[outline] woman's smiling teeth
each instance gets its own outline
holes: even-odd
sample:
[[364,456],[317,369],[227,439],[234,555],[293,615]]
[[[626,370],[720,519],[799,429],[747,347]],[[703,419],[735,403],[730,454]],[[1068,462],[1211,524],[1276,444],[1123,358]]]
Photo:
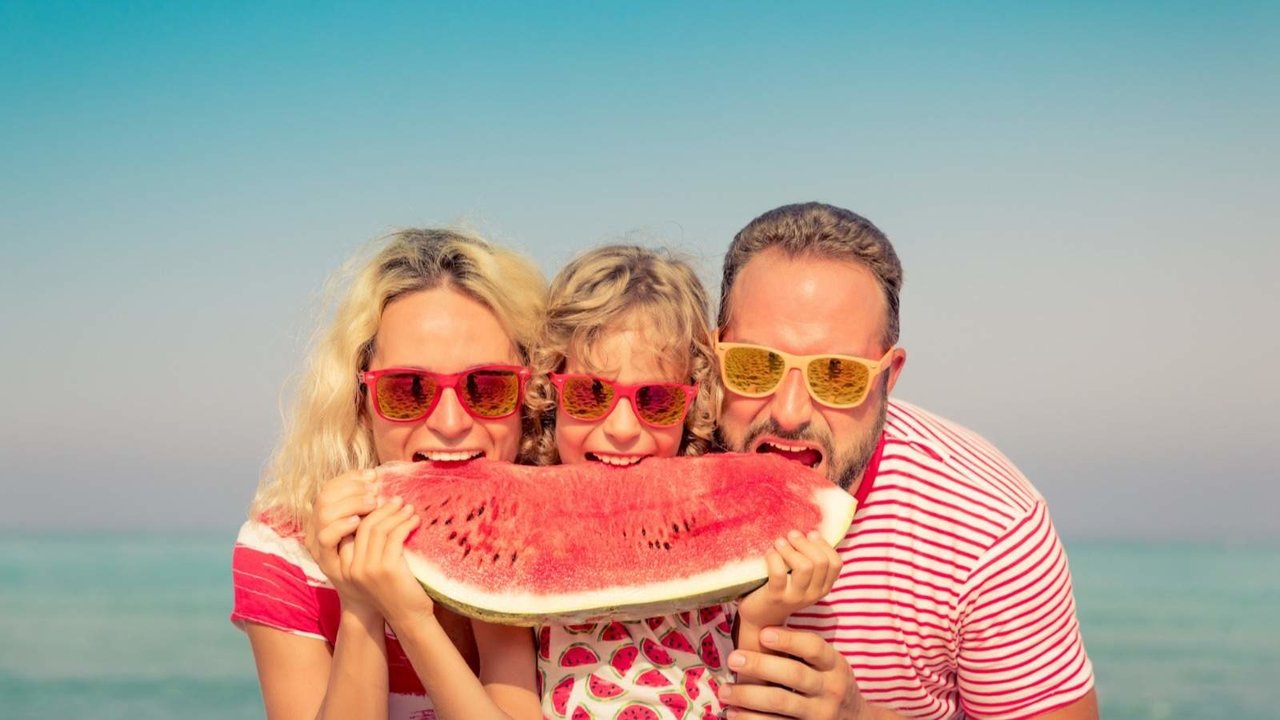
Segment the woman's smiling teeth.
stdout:
[[414,461],[451,462],[465,461],[479,457],[483,455],[483,451],[473,450],[467,450],[465,451],[420,451],[415,453],[413,457]]

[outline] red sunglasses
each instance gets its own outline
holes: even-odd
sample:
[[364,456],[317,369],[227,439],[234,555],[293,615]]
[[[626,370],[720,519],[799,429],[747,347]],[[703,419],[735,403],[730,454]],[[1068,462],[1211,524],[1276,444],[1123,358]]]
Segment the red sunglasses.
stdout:
[[378,415],[387,421],[399,423],[417,422],[429,416],[438,403],[444,389],[453,389],[462,407],[473,417],[485,420],[500,419],[513,414],[520,406],[524,385],[530,374],[526,368],[512,365],[482,365],[457,373],[438,373],[414,368],[389,368],[362,372],[358,376],[359,382],[372,389],[373,406]]
[[550,379],[559,391],[560,406],[569,416],[579,420],[594,421],[602,419],[612,411],[620,398],[629,398],[637,416],[642,422],[657,428],[667,428],[680,424],[686,416],[689,406],[697,391],[697,386],[672,383],[655,383],[623,384],[588,374],[573,374],[551,373]]

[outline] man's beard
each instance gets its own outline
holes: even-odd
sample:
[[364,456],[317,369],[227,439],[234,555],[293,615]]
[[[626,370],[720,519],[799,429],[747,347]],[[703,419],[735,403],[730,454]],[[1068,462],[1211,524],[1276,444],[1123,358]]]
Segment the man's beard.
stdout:
[[784,441],[789,440],[812,443],[820,448],[827,465],[827,477],[845,491],[849,491],[865,470],[876,450],[887,418],[887,383],[876,396],[879,405],[873,425],[866,434],[853,438],[837,450],[830,432],[815,430],[810,423],[794,430],[783,430],[771,416],[754,424],[747,431],[739,447],[729,443],[721,427],[716,428],[716,440],[720,447],[735,452],[746,452],[760,436],[772,436]]

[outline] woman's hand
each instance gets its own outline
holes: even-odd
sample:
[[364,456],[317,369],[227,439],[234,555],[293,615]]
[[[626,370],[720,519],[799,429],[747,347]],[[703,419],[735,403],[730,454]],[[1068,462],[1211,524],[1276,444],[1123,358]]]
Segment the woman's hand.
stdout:
[[342,559],[345,574],[360,591],[392,625],[433,617],[434,603],[411,573],[403,553],[405,539],[421,522],[412,505],[396,497],[384,503],[361,520],[357,529],[354,542]]
[[338,476],[322,486],[315,499],[311,529],[307,536],[307,548],[323,572],[339,593],[344,609],[355,611],[373,609],[373,602],[352,582],[349,572],[357,528],[362,518],[377,509],[376,486],[376,473],[372,470],[353,470]]
[[740,601],[738,610],[741,623],[752,625],[757,628],[782,624],[793,613],[815,603],[829,593],[840,573],[841,560],[836,550],[826,543],[817,532],[811,532],[807,537],[794,530],[785,538],[780,538],[766,554],[769,575],[766,584],[749,594]]

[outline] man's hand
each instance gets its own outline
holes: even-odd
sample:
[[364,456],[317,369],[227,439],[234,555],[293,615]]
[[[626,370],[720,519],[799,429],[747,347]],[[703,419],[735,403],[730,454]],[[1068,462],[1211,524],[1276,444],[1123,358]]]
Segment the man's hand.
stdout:
[[735,719],[779,717],[802,718],[806,720],[870,720],[870,710],[861,696],[845,658],[818,634],[773,626],[761,632],[761,644],[780,655],[772,655],[736,649],[729,657],[729,667],[736,672],[758,679],[763,684],[735,684],[722,687],[720,697],[724,705],[732,707],[728,716]]

